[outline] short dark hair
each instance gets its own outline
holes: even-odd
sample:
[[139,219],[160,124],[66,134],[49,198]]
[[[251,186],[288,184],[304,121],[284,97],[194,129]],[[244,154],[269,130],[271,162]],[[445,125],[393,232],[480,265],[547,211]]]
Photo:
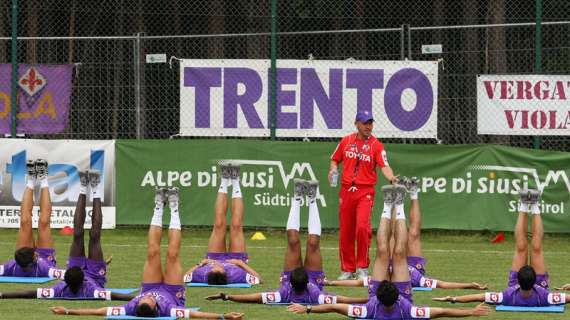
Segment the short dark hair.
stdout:
[[399,291],[397,287],[392,283],[386,280],[379,283],[376,293],[378,299],[384,306],[389,307],[395,304],[398,299],[399,295]]
[[223,272],[215,271],[210,271],[207,275],[207,283],[210,285],[225,285],[228,283],[227,280],[227,274]]
[[308,275],[305,269],[301,267],[298,267],[291,272],[291,277],[290,281],[291,285],[296,293],[300,293],[306,290],[309,280]]
[[70,290],[75,294],[79,291],[83,282],[84,278],[84,274],[82,269],[78,266],[74,266],[66,270],[64,277],[64,280]]
[[532,289],[536,281],[536,273],[534,269],[530,266],[528,265],[524,265],[526,266],[521,267],[518,272],[517,279],[521,289],[526,290],[528,290]]
[[18,265],[23,268],[29,267],[34,261],[34,256],[35,252],[34,248],[28,247],[21,247],[15,251],[15,260]]
[[158,317],[158,311],[155,305],[155,308],[151,308],[151,306],[147,303],[141,303],[136,306],[135,311],[136,316],[141,317]]

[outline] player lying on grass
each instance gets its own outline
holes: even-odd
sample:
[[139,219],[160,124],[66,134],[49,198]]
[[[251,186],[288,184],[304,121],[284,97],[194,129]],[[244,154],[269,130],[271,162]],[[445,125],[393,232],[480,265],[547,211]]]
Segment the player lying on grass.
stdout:
[[[104,289],[106,281],[107,265],[104,259],[101,244],[102,212],[99,186],[100,180],[100,173],[96,171],[79,172],[80,182],[80,191],[74,217],[74,235],[70,249],[67,270],[52,270],[50,276],[65,280],[48,288],[40,288],[33,290],[1,293],[0,297],[4,299],[13,298],[30,298],[47,299],[56,298],[79,299],[129,300],[134,296],[114,293]],[[88,257],[85,256],[84,239],[84,225],[86,217],[86,192],[90,184],[93,201],[92,225],[89,235],[89,246]]]
[[[405,186],[410,195],[411,205],[409,219],[408,244],[408,255],[407,260],[411,281],[412,287],[442,288],[443,289],[470,289],[484,290],[488,287],[475,282],[465,283],[445,281],[428,277],[426,275],[425,267],[426,261],[422,254],[421,233],[421,214],[418,194],[419,192],[419,180],[416,178],[401,177],[399,183]],[[354,280],[325,280],[325,285],[330,286],[368,286],[370,279],[358,279]],[[394,243],[393,237],[390,244]],[[403,207],[400,209],[395,209],[403,211]],[[392,198],[386,201],[391,202]]]
[[[449,296],[432,299],[437,301],[462,302],[483,301],[490,304],[513,306],[535,307],[562,304],[566,303],[566,293],[549,292],[549,278],[546,270],[543,247],[543,238],[544,230],[539,207],[540,192],[536,190],[522,190],[520,194],[519,213],[515,229],[515,247],[512,265],[508,280],[508,286],[503,292],[490,292],[461,296]],[[532,235],[530,253],[530,265],[528,264],[527,213],[532,213]]]
[[[294,304],[288,307],[289,311],[296,313],[337,313],[354,318],[373,319],[426,319],[442,317],[454,317],[483,316],[488,314],[490,308],[483,304],[471,309],[459,309],[418,307],[413,305],[412,298],[412,291],[407,262],[407,245],[408,237],[405,216],[401,210],[395,215],[395,224],[391,223],[393,206],[402,206],[406,191],[403,186],[394,186],[390,185],[382,187],[385,197],[384,208],[376,237],[377,247],[377,254],[374,264],[371,285],[369,291],[369,301],[365,304],[336,304],[313,306],[305,306],[298,304]],[[394,235],[395,243],[391,254],[389,242],[392,232]],[[390,257],[392,257],[392,267],[390,272]]]
[[[33,277],[48,277],[51,269],[56,267],[55,249],[50,227],[52,206],[50,197],[48,181],[48,162],[42,159],[35,160],[37,161],[29,160],[27,163],[27,177],[20,209],[20,225],[16,244],[15,259],[10,260],[0,266],[0,276]],[[40,214],[39,218],[37,242],[34,242],[32,227],[32,216],[34,189],[37,183],[40,185]]]
[[[261,283],[261,278],[257,272],[247,264],[248,258],[243,228],[244,205],[239,181],[240,171],[239,166],[223,163],[221,167],[222,177],[215,204],[214,213],[214,223],[208,245],[208,252],[205,259],[188,271],[185,276],[185,282],[206,283],[213,285],[224,285],[230,283],[244,283],[257,284]],[[226,214],[228,206],[227,192],[230,185],[232,189],[230,233],[229,245],[226,250]]]
[[[318,187],[318,182],[295,179],[294,184],[294,198],[292,202],[287,223],[287,248],[285,254],[284,270],[281,275],[281,285],[278,290],[269,292],[236,295],[223,293],[207,297],[208,300],[228,300],[236,302],[269,304],[274,303],[295,303],[317,304],[341,302],[352,303],[365,302],[367,298],[351,298],[329,294],[323,291],[323,282],[324,276],[320,246],[321,224],[316,198]],[[302,259],[301,244],[299,233],[300,225],[300,211],[301,201],[304,196],[308,197],[309,204],[308,235],[304,264]]]
[[[126,315],[142,317],[165,317],[215,319],[242,319],[243,313],[233,313],[219,314],[194,311],[185,308],[185,287],[183,281],[183,273],[179,257],[181,238],[181,226],[178,208],[179,196],[179,188],[170,188],[168,189],[157,189],[155,196],[155,204],[154,213],[149,228],[147,254],[142,276],[141,293],[129,301],[126,305],[114,307],[105,307],[94,309],[69,309],[62,307],[54,307],[50,309],[55,313],[66,315],[78,315],[119,316]],[[168,201],[171,215],[168,234],[168,244],[164,274],[162,268],[160,247],[162,232],[162,220],[164,203]]]

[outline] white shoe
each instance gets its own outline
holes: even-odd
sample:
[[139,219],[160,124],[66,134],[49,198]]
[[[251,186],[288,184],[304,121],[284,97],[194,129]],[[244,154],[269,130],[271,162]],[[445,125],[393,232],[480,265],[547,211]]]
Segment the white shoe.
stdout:
[[349,272],[342,272],[340,276],[336,279],[339,280],[350,280],[354,279],[354,277],[353,273]]
[[357,267],[355,275],[356,277],[356,278],[361,280],[368,279],[369,274],[368,273],[368,269],[358,268]]

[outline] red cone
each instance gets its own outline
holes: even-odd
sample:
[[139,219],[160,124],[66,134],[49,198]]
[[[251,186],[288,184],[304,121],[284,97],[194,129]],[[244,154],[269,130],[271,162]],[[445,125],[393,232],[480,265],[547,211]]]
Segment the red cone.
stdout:
[[73,228],[69,226],[66,226],[60,230],[60,235],[72,235],[74,231],[74,229]]
[[495,244],[499,243],[504,242],[505,238],[504,234],[503,232],[499,232],[491,241],[491,243]]

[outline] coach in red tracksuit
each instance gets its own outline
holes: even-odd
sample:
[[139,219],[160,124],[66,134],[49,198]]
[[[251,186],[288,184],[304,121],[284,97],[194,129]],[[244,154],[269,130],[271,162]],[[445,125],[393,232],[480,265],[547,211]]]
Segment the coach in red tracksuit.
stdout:
[[[388,164],[386,153],[383,145],[372,133],[374,120],[370,111],[359,111],[356,116],[355,124],[357,132],[343,137],[333,154],[331,160],[329,174],[329,181],[331,181],[333,173],[338,172],[338,165],[343,162],[343,169],[340,178],[341,188],[339,196],[339,250],[342,273],[339,280],[368,277],[369,251],[371,236],[371,216],[377,179],[376,166],[380,167],[383,175],[388,181],[393,182],[396,178]],[[357,244],[356,255],[355,257],[355,240]]]

